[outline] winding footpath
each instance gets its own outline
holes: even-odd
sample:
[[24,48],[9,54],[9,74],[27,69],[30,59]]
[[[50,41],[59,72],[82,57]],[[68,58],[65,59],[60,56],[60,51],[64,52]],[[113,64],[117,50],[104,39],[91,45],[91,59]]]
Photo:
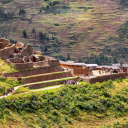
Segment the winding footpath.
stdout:
[[[54,86],[42,88],[28,91],[29,92],[23,92],[26,93],[38,91],[42,91],[46,90],[55,89],[60,87],[64,85],[56,85],[58,86]],[[10,93],[7,95],[0,96],[0,99],[7,97],[11,95],[13,95],[13,94],[18,88],[22,86],[26,86],[27,85],[23,85],[15,87],[14,86],[14,91],[11,93]],[[23,94],[24,93],[19,93],[19,94]],[[17,95],[18,95],[18,94],[14,94]]]

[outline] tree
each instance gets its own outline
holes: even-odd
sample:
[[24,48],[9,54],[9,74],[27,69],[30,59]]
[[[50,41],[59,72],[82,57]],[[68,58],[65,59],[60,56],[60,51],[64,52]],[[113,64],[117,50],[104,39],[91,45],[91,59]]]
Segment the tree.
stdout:
[[45,51],[45,55],[48,50],[47,46],[45,46],[44,53]]
[[68,60],[70,60],[70,56],[68,52],[67,59]]
[[41,40],[45,40],[46,38],[46,34],[44,34],[41,32],[39,32],[39,39]]
[[23,37],[26,38],[27,36],[26,30],[24,30],[23,33]]
[[23,15],[21,16],[26,15],[26,11],[24,9],[20,9],[19,12],[19,16],[20,16]]
[[34,27],[31,32],[31,33],[35,33],[36,32]]
[[78,62],[81,63],[82,61],[82,60],[79,56]]

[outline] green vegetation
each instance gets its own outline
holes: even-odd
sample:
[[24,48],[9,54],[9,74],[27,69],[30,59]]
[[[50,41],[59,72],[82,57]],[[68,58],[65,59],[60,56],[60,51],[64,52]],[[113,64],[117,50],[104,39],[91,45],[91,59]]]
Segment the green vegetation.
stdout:
[[128,7],[128,0],[120,0],[120,4],[124,6]]
[[2,22],[7,21],[13,19],[13,13],[10,12],[6,13],[4,12],[3,8],[0,8],[0,23],[4,23]]
[[9,65],[2,60],[0,58],[0,74],[4,73],[15,72],[17,71],[13,69],[14,65],[13,64]]
[[[84,126],[89,128],[92,127],[99,127],[104,126],[105,128],[109,125],[115,128],[127,125],[128,115],[128,103],[127,105],[128,99],[128,79],[118,79],[114,81],[110,80],[106,82],[93,84],[89,84],[84,82],[80,82],[79,85],[72,85],[70,86],[66,85],[58,89],[51,91],[29,93],[25,94],[13,95],[4,99],[0,99],[0,125],[4,127],[8,127],[13,121],[14,126],[20,126],[21,123],[25,127],[41,127],[45,128],[54,126],[59,128],[62,127],[77,127],[81,128]],[[116,123],[120,121],[123,123]]]
[[0,77],[0,95],[2,95],[6,92],[10,90],[9,89],[14,87],[17,86],[21,85],[22,83],[22,81],[17,81],[16,79],[6,78]]
[[[128,120],[126,121],[122,122],[124,123],[118,121],[114,123],[112,124],[114,125],[106,125],[100,128],[128,128]],[[124,119],[125,121],[125,118]]]
[[13,94],[17,94],[27,92],[31,90],[27,87],[22,86],[18,88]]

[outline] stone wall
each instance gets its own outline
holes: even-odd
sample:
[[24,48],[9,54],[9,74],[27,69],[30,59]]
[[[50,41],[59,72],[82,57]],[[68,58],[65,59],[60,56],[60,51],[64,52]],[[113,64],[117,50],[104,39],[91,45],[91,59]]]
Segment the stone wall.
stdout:
[[99,76],[92,78],[82,78],[80,79],[84,81],[85,82],[90,83],[93,84],[91,83],[101,82],[109,80],[109,79],[114,80],[121,77],[124,78],[126,77],[126,73],[118,73],[116,74],[112,74]]
[[14,63],[14,68],[15,70],[28,69],[26,68],[30,69],[28,68],[33,68],[33,63],[29,63],[31,62],[27,63]]
[[12,53],[13,54],[14,54],[15,48],[15,44],[11,45],[13,46],[7,47],[4,49],[0,50],[0,58],[4,60],[9,59]]
[[5,48],[5,44],[2,42],[0,42],[0,49],[4,49]]
[[82,68],[78,69],[74,68],[73,71],[74,69],[74,74],[77,75],[82,74],[82,75],[86,74],[91,75],[92,71],[91,69],[80,69]]
[[45,81],[50,80],[63,78],[70,77],[72,77],[71,72],[65,72],[61,73],[55,73],[44,75],[38,76],[34,76],[26,78],[23,78],[23,84],[32,83],[41,81]]
[[[58,66],[56,67],[45,66],[43,67],[38,67],[30,69],[22,70],[21,70],[18,72],[13,73],[9,73],[8,72],[7,77],[23,77],[35,75],[49,73],[53,72],[57,72],[62,71],[62,68]],[[4,73],[3,75],[5,78],[6,74],[6,73]]]
[[37,62],[33,62],[34,67],[35,66],[38,66],[43,67],[41,66],[48,66],[48,64],[46,65],[44,63],[44,61],[41,61]]
[[11,58],[6,61],[10,61],[12,63],[24,63],[23,59],[21,58]]
[[[67,81],[65,80],[60,80],[62,81],[50,82],[39,84],[35,84],[27,86],[29,87],[29,89],[42,88],[48,86],[54,85],[58,85],[63,83],[63,84]],[[69,79],[72,80],[78,81],[78,78],[74,79]]]
[[54,59],[52,60],[48,60],[48,65],[53,66],[60,66],[59,60],[58,59]]
[[59,61],[60,60],[42,60],[44,61],[33,62],[34,66],[54,66],[52,67],[60,66]]

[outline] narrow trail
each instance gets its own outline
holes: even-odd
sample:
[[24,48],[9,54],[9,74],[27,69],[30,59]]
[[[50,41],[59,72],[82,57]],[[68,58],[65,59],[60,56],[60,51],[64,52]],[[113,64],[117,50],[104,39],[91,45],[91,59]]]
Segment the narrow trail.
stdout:
[[[58,86],[54,86],[42,88],[28,91],[29,92],[19,93],[19,94],[23,94],[31,92],[40,91],[48,90],[53,89],[59,88],[64,85],[56,85]],[[9,95],[0,96],[0,99],[13,95],[13,93],[20,87],[25,85],[20,85],[22,86],[18,86],[14,88],[14,92],[7,94]],[[18,94],[14,94],[17,95],[18,95]]]

